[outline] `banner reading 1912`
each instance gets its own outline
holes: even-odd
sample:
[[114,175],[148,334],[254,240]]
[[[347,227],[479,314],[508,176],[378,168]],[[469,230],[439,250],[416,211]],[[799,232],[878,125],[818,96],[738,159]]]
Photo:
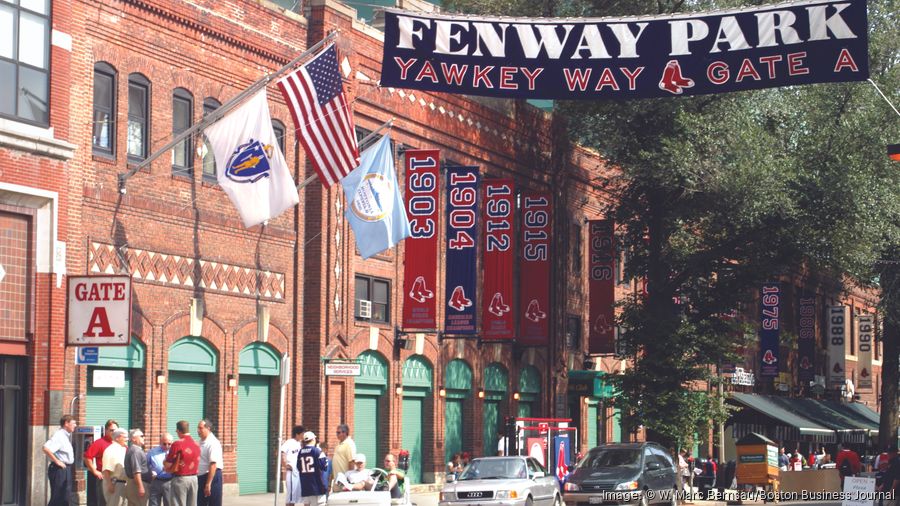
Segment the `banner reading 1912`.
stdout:
[[513,241],[514,179],[494,179],[485,181],[484,186],[484,246],[483,305],[483,340],[514,338],[513,299],[513,265],[515,258]]
[[452,16],[414,13],[395,9],[386,10],[384,49],[381,80],[382,86],[450,93],[501,97],[581,100],[641,98],[707,94],[827,82],[860,81],[868,79],[867,9],[866,0],[841,1],[804,1],[728,10],[649,17],[553,19]]

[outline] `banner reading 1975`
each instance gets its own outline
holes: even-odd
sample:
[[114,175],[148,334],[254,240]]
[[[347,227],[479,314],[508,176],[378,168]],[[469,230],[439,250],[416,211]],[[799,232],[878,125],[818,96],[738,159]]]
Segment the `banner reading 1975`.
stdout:
[[780,283],[776,282],[763,283],[761,290],[761,313],[759,334],[760,338],[760,352],[761,356],[760,377],[779,377],[779,368],[778,364],[780,341],[779,337],[781,316],[780,311]]
[[439,150],[406,150],[406,203],[411,235],[405,242],[404,278],[403,329],[436,329],[436,306],[438,231],[439,177]]
[[548,317],[550,284],[549,241],[550,227],[550,192],[522,192],[521,197],[521,223],[522,231],[521,256],[520,311],[519,343],[529,345],[549,344],[549,321]]
[[867,9],[866,0],[831,1],[811,0],[729,10],[640,17],[563,19],[448,16],[391,9],[386,11],[381,81],[383,86],[439,92],[516,98],[567,99],[571,100],[626,99],[708,94],[827,82],[862,81],[868,79]]
[[447,214],[446,287],[445,332],[449,334],[473,334],[477,333],[476,322],[477,243],[478,237],[478,193],[480,177],[478,167],[449,167],[446,174],[447,180]]
[[483,340],[514,338],[513,299],[513,265],[515,258],[513,242],[514,181],[510,179],[492,179],[484,182],[484,242],[483,309]]

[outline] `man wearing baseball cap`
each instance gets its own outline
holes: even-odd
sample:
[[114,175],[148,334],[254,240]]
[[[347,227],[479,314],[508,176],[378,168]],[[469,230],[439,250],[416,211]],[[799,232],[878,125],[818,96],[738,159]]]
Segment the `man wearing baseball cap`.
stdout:
[[371,471],[365,469],[366,461],[366,455],[359,453],[354,457],[355,465],[356,463],[355,469],[348,471],[345,475],[347,482],[351,485],[350,490],[356,491],[361,490],[371,490],[374,485],[371,475],[372,475]]
[[316,437],[314,433],[307,431],[303,436],[304,447],[300,451],[298,457],[298,465],[300,473],[301,495],[301,503],[316,506],[325,504],[327,500],[326,491],[326,484],[323,479],[324,471],[327,467],[326,455],[316,446]]

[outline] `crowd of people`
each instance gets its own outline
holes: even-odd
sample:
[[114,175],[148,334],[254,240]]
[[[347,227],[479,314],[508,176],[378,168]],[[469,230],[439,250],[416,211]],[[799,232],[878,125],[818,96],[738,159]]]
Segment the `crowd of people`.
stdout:
[[[168,433],[161,435],[157,446],[145,453],[143,449],[145,443],[143,431],[139,429],[125,430],[114,420],[108,420],[105,425],[105,434],[90,445],[82,456],[88,472],[87,497],[89,506],[184,506],[221,506],[223,457],[222,446],[214,434],[214,426],[207,418],[197,424],[199,442],[191,438],[189,421],[179,421],[176,425],[177,441]],[[68,506],[74,478],[69,467],[75,464],[75,452],[70,439],[78,421],[71,415],[64,415],[60,421],[60,427],[44,445],[43,450],[51,461],[48,471],[51,493],[48,505],[53,506]]]

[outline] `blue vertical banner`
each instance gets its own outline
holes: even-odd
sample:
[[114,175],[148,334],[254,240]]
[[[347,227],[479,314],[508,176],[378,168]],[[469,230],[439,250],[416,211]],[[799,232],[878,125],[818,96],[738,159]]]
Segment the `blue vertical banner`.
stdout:
[[449,334],[473,334],[477,333],[476,316],[477,252],[478,228],[477,223],[478,210],[479,167],[447,167],[447,222],[446,285],[445,332]]
[[815,333],[816,311],[815,297],[811,296],[802,296],[799,298],[798,353],[798,373],[797,377],[800,382],[814,381],[816,361],[815,346]]
[[760,346],[761,360],[760,377],[778,377],[779,369],[778,363],[779,355],[780,297],[780,282],[771,282],[762,284],[761,293]]
[[569,473],[569,466],[571,465],[570,456],[570,440],[568,435],[563,436],[553,436],[554,441],[552,450],[553,460],[555,468],[555,474],[562,487]]

